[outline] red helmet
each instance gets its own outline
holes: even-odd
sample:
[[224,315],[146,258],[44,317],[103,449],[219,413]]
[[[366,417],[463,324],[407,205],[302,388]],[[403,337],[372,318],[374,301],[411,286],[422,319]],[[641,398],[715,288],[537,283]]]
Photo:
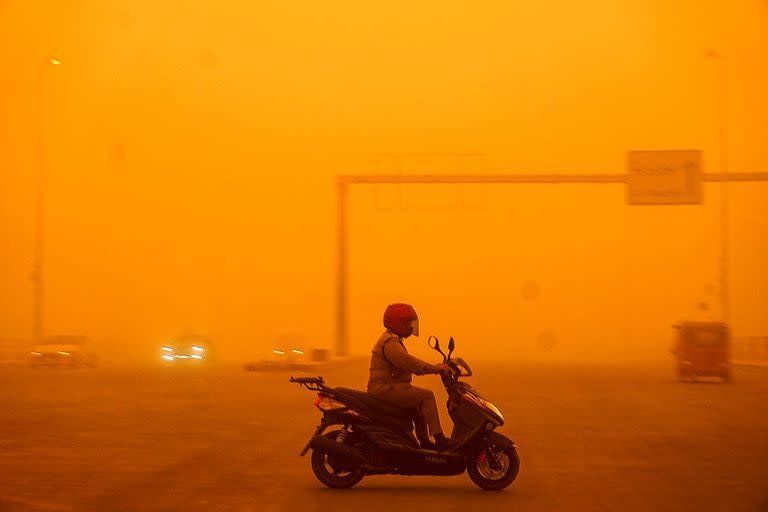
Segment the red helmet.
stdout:
[[405,338],[413,334],[418,336],[419,332],[418,327],[418,317],[416,312],[411,305],[400,303],[389,305],[384,314],[383,321],[385,328],[401,337]]

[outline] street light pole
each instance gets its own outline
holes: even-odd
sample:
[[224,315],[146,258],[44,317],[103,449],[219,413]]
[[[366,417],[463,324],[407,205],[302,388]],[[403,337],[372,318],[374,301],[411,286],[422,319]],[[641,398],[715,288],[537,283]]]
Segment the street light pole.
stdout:
[[[726,325],[730,324],[729,267],[729,193],[727,180],[723,179],[720,184],[720,287],[721,319]],[[728,153],[729,149],[727,109],[728,105],[728,65],[727,58],[715,50],[706,50],[705,55],[717,63],[719,72],[719,172],[724,175],[728,172]]]
[[33,299],[34,306],[33,317],[33,338],[35,343],[41,343],[44,333],[44,240],[44,223],[46,152],[47,112],[47,71],[50,66],[56,66],[62,63],[56,58],[48,58],[38,64],[36,71],[36,84],[37,134],[35,142],[35,161],[36,165],[35,182],[35,203],[33,271],[31,277],[34,284]]

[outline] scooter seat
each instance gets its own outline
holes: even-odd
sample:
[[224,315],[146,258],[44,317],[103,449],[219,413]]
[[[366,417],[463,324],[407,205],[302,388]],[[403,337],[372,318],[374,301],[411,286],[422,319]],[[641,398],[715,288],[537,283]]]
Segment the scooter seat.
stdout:
[[334,388],[341,399],[349,398],[375,413],[404,420],[413,420],[419,417],[420,411],[416,408],[399,407],[376,398],[364,391],[355,390],[347,388]]

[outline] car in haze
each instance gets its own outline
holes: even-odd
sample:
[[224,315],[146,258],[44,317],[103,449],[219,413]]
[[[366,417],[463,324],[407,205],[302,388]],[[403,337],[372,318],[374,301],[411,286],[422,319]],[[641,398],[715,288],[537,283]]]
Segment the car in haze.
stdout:
[[245,365],[246,371],[294,370],[308,370],[328,361],[328,350],[321,348],[306,349],[302,344],[295,343],[288,345],[279,345],[274,347],[269,353],[265,353],[263,360],[250,362]]
[[69,367],[74,368],[82,366],[92,367],[96,365],[96,355],[88,351],[88,340],[87,336],[67,335],[53,335],[45,338],[39,343],[32,345],[28,355],[30,365],[34,367]]
[[188,365],[197,365],[209,362],[211,357],[210,350],[210,342],[206,337],[197,335],[181,335],[161,345],[159,354],[162,362],[169,366]]
[[272,348],[272,360],[284,364],[289,364],[298,362],[302,362],[305,358],[304,350],[299,347],[291,347],[289,348],[283,347]]

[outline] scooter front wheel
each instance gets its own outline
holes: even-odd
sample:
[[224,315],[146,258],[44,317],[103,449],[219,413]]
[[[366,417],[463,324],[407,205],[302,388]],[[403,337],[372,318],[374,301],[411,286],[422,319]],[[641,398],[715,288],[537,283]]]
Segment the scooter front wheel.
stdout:
[[[364,474],[361,468],[346,468],[334,461],[333,458],[321,449],[312,449],[311,462],[313,472],[318,480],[327,487],[332,488],[349,488],[354,486],[363,478]],[[335,431],[324,435],[335,440],[339,431]]]
[[486,490],[500,490],[511,484],[517,477],[520,465],[520,460],[514,443],[503,435],[494,432],[490,434],[486,445],[482,445],[469,459],[467,465],[467,471],[470,478],[476,485]]

